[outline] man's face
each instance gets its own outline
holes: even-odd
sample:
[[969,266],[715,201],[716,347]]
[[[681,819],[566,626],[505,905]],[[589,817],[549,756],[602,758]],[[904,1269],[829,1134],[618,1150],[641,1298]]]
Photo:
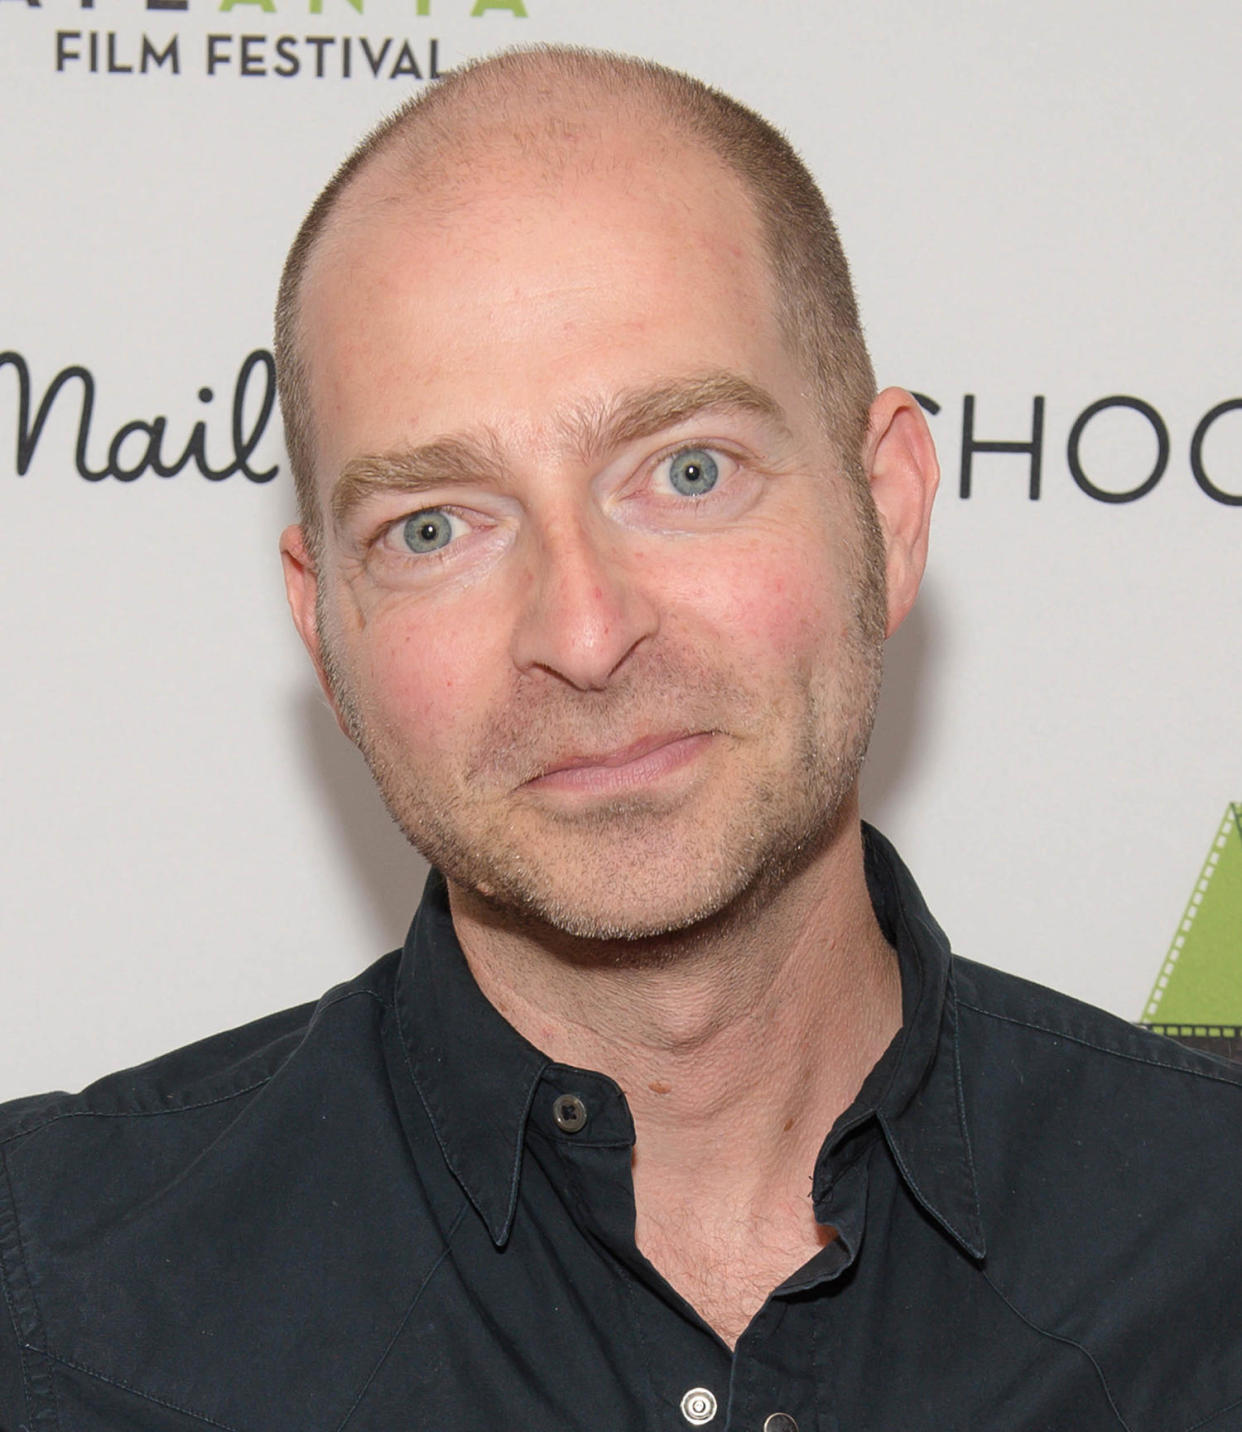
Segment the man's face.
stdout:
[[629,137],[566,174],[497,172],[474,178],[452,207],[429,215],[408,197],[378,202],[365,181],[339,233],[314,261],[304,295],[325,529],[311,633],[306,584],[291,593],[312,648],[331,671],[335,698],[408,838],[456,884],[512,911],[584,937],[637,936],[694,925],[816,849],[852,796],[878,683],[883,594],[863,574],[864,536],[845,477],[810,405],[809,386],[781,339],[755,218],[735,179],[694,153]]

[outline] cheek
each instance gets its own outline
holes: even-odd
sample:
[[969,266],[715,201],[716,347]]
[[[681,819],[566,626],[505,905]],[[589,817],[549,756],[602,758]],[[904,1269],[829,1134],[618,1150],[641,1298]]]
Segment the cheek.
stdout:
[[426,613],[395,610],[369,622],[361,636],[359,670],[366,701],[383,727],[429,753],[442,753],[458,743],[490,702],[493,674],[503,669],[485,644],[487,622],[479,617],[441,613],[429,618]]
[[787,541],[781,543],[749,542],[706,555],[707,559],[688,570],[679,586],[680,603],[688,619],[712,634],[723,656],[742,656],[752,669],[772,669],[792,664],[801,670],[826,645],[834,645],[845,625],[832,587],[830,557],[823,551],[795,547]]

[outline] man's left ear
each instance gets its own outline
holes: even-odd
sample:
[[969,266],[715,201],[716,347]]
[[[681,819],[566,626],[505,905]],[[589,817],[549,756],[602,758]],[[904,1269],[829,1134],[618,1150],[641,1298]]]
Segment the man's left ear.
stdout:
[[894,633],[913,605],[925,566],[932,506],[939,480],[939,466],[932,438],[919,403],[908,391],[889,387],[878,395],[871,407],[863,460],[885,541],[887,585],[887,635]]

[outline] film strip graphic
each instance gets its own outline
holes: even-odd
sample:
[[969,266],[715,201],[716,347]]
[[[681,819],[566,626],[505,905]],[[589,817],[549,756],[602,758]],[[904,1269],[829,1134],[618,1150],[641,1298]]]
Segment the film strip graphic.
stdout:
[[1144,1010],[1141,1024],[1187,1045],[1242,1062],[1242,802],[1231,802],[1227,807]]

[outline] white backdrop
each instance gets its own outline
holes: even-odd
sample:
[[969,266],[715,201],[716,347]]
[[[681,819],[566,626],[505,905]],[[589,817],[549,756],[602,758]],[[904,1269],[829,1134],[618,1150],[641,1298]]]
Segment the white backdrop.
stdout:
[[[429,72],[509,43],[560,40],[613,47],[689,68],[755,105],[787,130],[823,183],[850,252],[879,377],[929,395],[945,476],[924,603],[896,639],[865,791],[867,811],[897,842],[959,949],[1138,1018],[1227,802],[1242,798],[1242,411],[1227,410],[1206,430],[1196,482],[1189,447],[1204,414],[1242,393],[1240,298],[1242,21],[1233,3],[848,4],[765,0],[183,0],[0,0],[0,93],[4,107],[1,348],[20,355],[30,374],[26,432],[57,373],[80,364],[95,395],[82,466],[99,472],[122,425],[164,415],[163,464],[173,468],[201,419],[206,466],[233,464],[232,393],[243,359],[270,344],[270,305],[286,244],[308,202],[355,139]],[[176,476],[84,479],[75,458],[84,379],[66,379],[33,451],[20,454],[19,365],[0,366],[0,555],[4,698],[0,1096],[67,1086],[323,991],[401,939],[422,875],[323,707],[284,611],[275,540],[293,505],[275,415],[261,429],[265,367],[255,364],[236,434],[253,473],[208,481],[191,459]],[[976,451],[968,499],[960,486],[965,395],[973,395],[975,439],[1030,443],[1034,398],[1043,397],[1040,496],[1030,499],[1031,454]],[[1066,441],[1089,405],[1121,394],[1149,407],[1110,406],[1086,421],[1072,474]],[[1100,499],[1139,488],[1157,460],[1159,428],[1169,435],[1164,475],[1134,501]],[[148,439],[137,429],[115,448],[113,466],[138,467]]]

